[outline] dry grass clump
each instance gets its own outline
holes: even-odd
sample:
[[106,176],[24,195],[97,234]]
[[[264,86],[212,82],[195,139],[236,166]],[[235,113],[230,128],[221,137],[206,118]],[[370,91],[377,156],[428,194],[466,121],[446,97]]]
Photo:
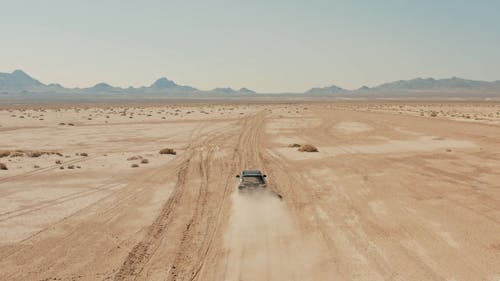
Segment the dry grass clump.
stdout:
[[149,160],[147,159],[142,159],[141,162],[143,164],[148,164],[149,162]]
[[47,151],[32,151],[16,150],[10,151],[4,150],[6,151],[0,151],[0,158],[9,156],[12,157],[19,157],[24,156],[36,158],[41,156],[44,155],[55,155],[53,154],[61,155],[63,155],[57,152]]
[[298,151],[303,152],[318,152],[318,149],[314,146],[310,144],[303,144],[305,145],[301,145],[298,149]]
[[87,157],[88,155],[88,154],[84,152],[79,154],[81,155],[79,156],[82,156]]
[[15,151],[11,153],[10,156],[11,157],[19,157],[24,156],[24,153],[21,151]]
[[12,153],[9,151],[0,151],[0,158],[7,157]]
[[136,168],[140,166],[137,164],[132,164],[131,166],[132,168]]
[[31,152],[27,152],[26,155],[30,157],[36,158],[42,156],[40,155],[46,154],[46,153],[38,151],[29,151]]
[[128,158],[127,157],[127,161],[129,161],[138,160],[144,158],[141,156],[133,156]]
[[289,144],[288,147],[296,148],[301,147],[301,145],[297,143],[292,143],[294,144]]
[[8,170],[7,165],[3,163],[0,163],[0,170]]
[[62,164],[62,161],[61,160],[57,160],[56,159],[55,164]]
[[170,148],[163,148],[165,149],[161,149],[159,153],[162,154],[167,154],[176,155],[176,151],[174,149]]

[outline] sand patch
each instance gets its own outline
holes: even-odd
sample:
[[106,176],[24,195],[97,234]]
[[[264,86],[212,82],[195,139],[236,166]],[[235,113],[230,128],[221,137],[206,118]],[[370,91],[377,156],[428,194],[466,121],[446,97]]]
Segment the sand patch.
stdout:
[[250,194],[233,193],[233,201],[232,214],[228,231],[225,238],[225,245],[229,252],[227,259],[227,268],[225,280],[328,280],[328,276],[332,276],[325,267],[324,263],[326,259],[321,253],[319,244],[298,230],[287,211],[283,202],[270,192],[263,191]]
[[335,126],[337,131],[344,133],[358,133],[373,130],[373,128],[368,125],[364,123],[358,122],[342,122]]
[[463,149],[470,149],[475,148],[478,146],[470,141],[437,138],[430,136],[426,136],[411,140],[390,140],[386,142],[377,144],[362,144],[352,145],[326,146],[318,146],[320,152],[307,154],[301,153],[289,148],[276,148],[275,150],[280,154],[291,160],[297,160],[318,159],[346,154],[375,154],[394,153],[417,152],[426,152],[449,148],[454,149],[460,148]]

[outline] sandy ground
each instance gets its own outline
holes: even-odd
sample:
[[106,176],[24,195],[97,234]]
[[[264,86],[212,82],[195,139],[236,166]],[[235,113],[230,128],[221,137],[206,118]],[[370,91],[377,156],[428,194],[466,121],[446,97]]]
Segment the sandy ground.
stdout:
[[[0,280],[450,280],[500,280],[500,105],[496,103],[380,103],[347,102],[343,103],[275,104],[189,104],[94,106],[86,105],[0,108],[0,160],[9,170],[0,170]],[[282,195],[282,201],[272,192],[244,195],[237,192],[235,175],[242,169],[260,169],[268,175],[269,189]],[[320,152],[307,153],[288,146],[293,143],[315,145]],[[177,155],[159,154],[162,148],[173,148]]]

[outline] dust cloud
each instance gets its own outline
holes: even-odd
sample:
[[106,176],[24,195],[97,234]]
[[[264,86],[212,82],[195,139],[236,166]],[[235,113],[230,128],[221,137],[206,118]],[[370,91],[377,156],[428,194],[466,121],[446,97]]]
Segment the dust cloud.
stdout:
[[226,271],[226,280],[329,280],[332,276],[328,272],[327,258],[321,253],[319,243],[299,230],[294,223],[284,204],[275,193],[265,190],[248,193],[234,192],[232,199],[232,214],[228,231],[225,238],[225,244],[228,252]]

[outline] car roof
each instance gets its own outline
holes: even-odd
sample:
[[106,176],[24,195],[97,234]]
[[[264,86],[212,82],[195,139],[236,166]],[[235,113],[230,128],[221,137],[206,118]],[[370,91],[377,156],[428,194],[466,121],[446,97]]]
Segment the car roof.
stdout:
[[242,173],[243,176],[260,176],[262,175],[261,171],[255,170],[243,170]]

